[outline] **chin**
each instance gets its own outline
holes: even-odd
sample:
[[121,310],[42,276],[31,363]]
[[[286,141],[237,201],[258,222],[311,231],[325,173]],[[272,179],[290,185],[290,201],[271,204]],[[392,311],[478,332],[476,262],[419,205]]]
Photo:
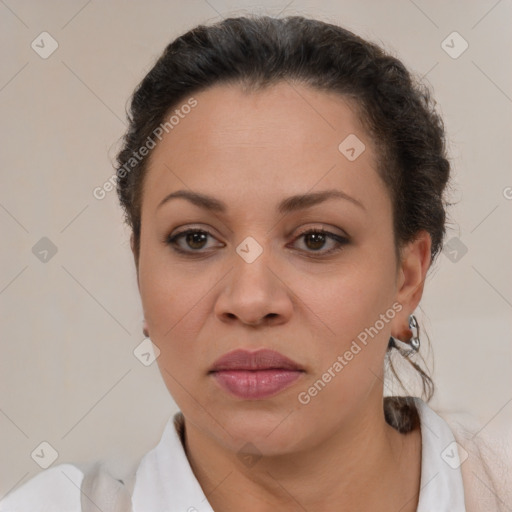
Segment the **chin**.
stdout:
[[[295,413],[290,413],[289,409],[283,408],[270,409],[262,407],[258,409],[249,410],[245,407],[239,409],[223,410],[221,414],[223,429],[218,426],[220,433],[233,451],[239,451],[243,446],[247,445],[244,450],[248,452],[254,449],[254,453],[267,456],[284,454],[295,450],[300,442],[301,432],[305,426],[303,422],[299,425],[297,422],[299,414]],[[226,430],[231,435],[226,435]]]

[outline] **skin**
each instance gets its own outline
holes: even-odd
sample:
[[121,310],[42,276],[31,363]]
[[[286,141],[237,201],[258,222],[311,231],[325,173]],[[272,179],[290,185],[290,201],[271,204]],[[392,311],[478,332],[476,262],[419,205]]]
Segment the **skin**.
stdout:
[[[409,316],[419,304],[430,259],[431,237],[425,232],[418,233],[417,239],[402,248],[400,262],[395,257],[390,193],[377,173],[375,146],[359,122],[353,103],[339,95],[283,82],[262,91],[249,93],[234,85],[217,85],[194,95],[199,104],[152,150],[142,195],[140,253],[134,254],[146,328],[161,352],[157,361],[167,387],[186,419],[186,452],[192,469],[215,511],[252,510],[256,511],[345,510],[415,511],[419,494],[421,458],[421,432],[401,434],[386,423],[383,411],[383,363],[390,334],[401,338]],[[216,358],[238,347],[253,350],[264,347],[276,350],[305,367],[305,373],[291,387],[266,400],[241,400],[222,391],[208,372]],[[397,302],[403,309],[305,406],[296,398],[322,376],[363,330],[373,324]],[[336,188],[360,202],[363,208],[345,199],[331,199],[309,208],[281,215],[275,208],[287,196]],[[226,213],[209,212],[180,197],[157,207],[166,195],[177,190],[190,190],[214,196],[227,204]],[[200,257],[177,254],[165,241],[167,236],[190,227],[212,233],[204,242],[181,238],[178,246]],[[338,252],[321,256],[337,243],[327,237],[323,245],[299,234],[309,228],[322,228],[350,239]],[[366,149],[355,161],[349,161],[337,148],[351,132],[364,142]],[[264,252],[249,264],[235,250],[247,236],[254,237]],[[252,464],[244,464],[238,454],[256,455]]]

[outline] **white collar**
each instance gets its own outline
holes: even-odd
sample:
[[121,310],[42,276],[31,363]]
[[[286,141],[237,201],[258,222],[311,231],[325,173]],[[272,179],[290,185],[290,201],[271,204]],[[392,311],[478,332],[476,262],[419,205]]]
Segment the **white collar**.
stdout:
[[463,483],[458,450],[453,433],[445,420],[432,410],[422,399],[414,397],[420,419],[422,434],[422,452],[420,494],[417,512],[430,512],[434,510],[438,512],[466,512]]
[[[137,469],[136,482],[133,494],[133,512],[151,511],[168,512],[180,511],[214,512],[196,478],[189,464],[181,439],[183,424],[182,412],[178,412],[168,420],[159,444],[143,457]],[[454,469],[443,459],[442,454],[455,440],[448,424],[438,415],[420,398],[415,398],[421,424],[422,446],[421,478],[419,502],[417,512],[465,512],[463,485],[460,467]],[[452,467],[459,460],[456,445],[452,445],[453,451],[449,449],[443,453],[448,454]]]
[[187,512],[191,511],[204,512],[214,512],[196,478],[190,466],[180,437],[183,427],[183,414],[179,412],[168,420],[161,439],[157,446],[143,457],[138,467],[136,475],[136,481],[132,497],[133,512],[151,511],[168,512]]

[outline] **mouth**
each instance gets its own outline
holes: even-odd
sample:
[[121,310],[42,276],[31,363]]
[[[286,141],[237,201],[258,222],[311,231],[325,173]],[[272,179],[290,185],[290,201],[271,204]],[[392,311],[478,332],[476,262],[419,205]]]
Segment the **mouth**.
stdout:
[[254,400],[268,398],[277,394],[290,386],[305,373],[304,369],[297,363],[275,351],[264,349],[253,352],[242,350],[236,350],[226,354],[216,361],[208,373],[223,390],[238,398]]

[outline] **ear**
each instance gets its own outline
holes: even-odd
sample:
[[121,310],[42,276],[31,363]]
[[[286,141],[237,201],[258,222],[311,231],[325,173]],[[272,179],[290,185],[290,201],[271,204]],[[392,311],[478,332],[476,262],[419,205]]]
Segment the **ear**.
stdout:
[[401,251],[401,260],[399,265],[396,300],[402,305],[402,309],[400,313],[396,315],[392,323],[392,335],[400,339],[403,337],[404,330],[408,329],[408,316],[413,313],[420,301],[423,293],[425,280],[431,261],[431,245],[432,243],[430,235],[427,231],[421,230],[413,241],[409,242]]

